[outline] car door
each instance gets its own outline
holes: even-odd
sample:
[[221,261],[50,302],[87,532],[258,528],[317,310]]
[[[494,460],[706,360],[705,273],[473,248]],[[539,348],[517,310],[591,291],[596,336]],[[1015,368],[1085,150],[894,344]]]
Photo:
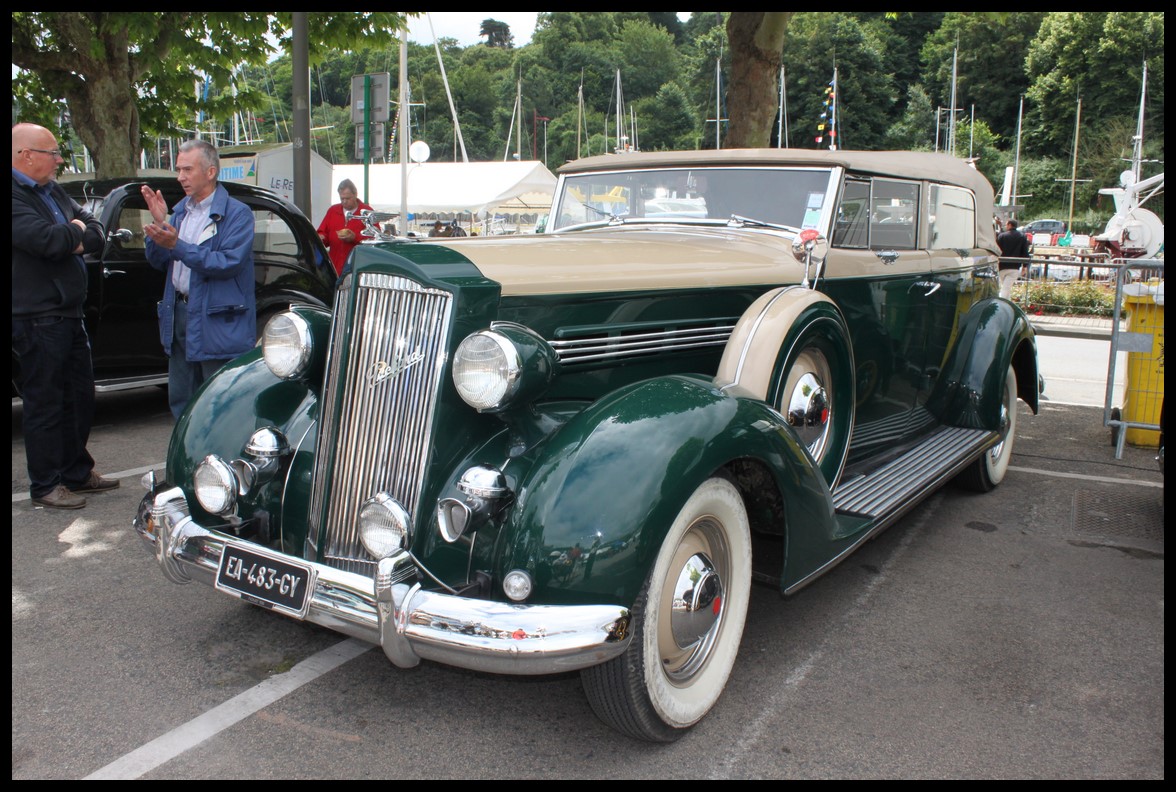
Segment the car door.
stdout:
[[949,352],[955,347],[960,321],[974,304],[996,294],[996,258],[989,253],[976,248],[976,203],[974,195],[966,189],[949,185],[929,184],[927,198],[929,206],[928,239],[930,270],[922,314],[927,325],[925,350],[920,366],[922,373],[917,401],[918,406],[924,415],[930,415],[925,408],[937,388]]
[[119,188],[108,195],[102,213],[107,239],[101,255],[87,257],[91,291],[88,300],[87,321],[96,378],[102,380],[135,375],[145,370],[166,370],[166,356],[159,339],[157,305],[163,294],[164,275],[147,264],[143,228],[152,220],[139,191]]
[[917,182],[893,179],[848,177],[835,216],[831,247],[821,288],[843,309],[854,348],[856,388],[856,418],[848,459],[849,464],[901,444],[913,436],[912,417],[920,387],[920,365],[923,359],[926,327],[919,314],[929,267],[927,251],[917,248],[920,186]]

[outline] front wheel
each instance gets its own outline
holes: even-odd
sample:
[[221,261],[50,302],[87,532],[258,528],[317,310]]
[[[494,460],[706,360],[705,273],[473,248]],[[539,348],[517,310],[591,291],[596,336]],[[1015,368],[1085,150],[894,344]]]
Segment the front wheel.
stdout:
[[673,742],[704,717],[716,703],[731,673],[740,642],[750,595],[751,567],[750,526],[743,500],[734,485],[723,477],[713,477],[704,482],[689,498],[672,525],[632,611],[634,631],[631,644],[623,655],[605,664],[582,670],[582,681],[592,709],[606,724],[632,737],[657,742]]
[[1002,399],[999,430],[1001,439],[960,474],[957,481],[968,489],[979,492],[988,492],[1000,484],[1007,472],[1013,452],[1015,437],[1017,413],[1017,381],[1015,371],[1010,367],[1006,375]]

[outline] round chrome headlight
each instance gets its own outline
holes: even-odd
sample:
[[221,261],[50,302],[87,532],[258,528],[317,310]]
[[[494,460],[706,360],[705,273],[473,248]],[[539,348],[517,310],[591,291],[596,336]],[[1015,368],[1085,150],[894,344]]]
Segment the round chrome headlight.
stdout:
[[195,469],[193,479],[195,495],[202,508],[210,514],[225,515],[232,513],[235,509],[238,486],[237,478],[231,466],[218,456],[209,454]]
[[274,375],[282,379],[293,379],[306,372],[311,360],[313,346],[310,326],[306,319],[294,312],[283,312],[270,319],[264,328],[262,340],[262,349],[265,362]]
[[410,518],[406,510],[394,499],[385,493],[381,493],[366,501],[361,507],[358,515],[360,539],[368,553],[378,560],[389,556],[406,546],[410,523]]
[[533,589],[533,583],[529,574],[523,570],[516,569],[508,573],[503,580],[503,590],[507,597],[516,602],[522,602],[529,597]]
[[453,364],[453,380],[460,396],[469,405],[480,411],[492,410],[507,404],[513,396],[521,373],[522,363],[518,352],[509,339],[494,331],[483,331],[472,334],[463,340],[456,351]]
[[474,333],[463,340],[455,353],[453,365],[453,379],[461,398],[480,412],[498,412],[530,402],[540,397],[554,379],[559,368],[559,358],[552,346],[535,332],[524,326],[507,322],[494,322],[490,329]]

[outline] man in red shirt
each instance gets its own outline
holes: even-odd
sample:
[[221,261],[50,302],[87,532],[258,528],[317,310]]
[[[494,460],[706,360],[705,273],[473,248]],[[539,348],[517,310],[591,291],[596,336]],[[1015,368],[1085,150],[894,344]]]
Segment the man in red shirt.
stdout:
[[347,222],[345,213],[372,209],[372,207],[358,200],[356,185],[349,179],[344,179],[337,188],[340,203],[331,206],[327,211],[318,229],[319,236],[327,246],[330,257],[337,274],[341,274],[351,250],[362,241],[360,235],[365,226],[357,217]]

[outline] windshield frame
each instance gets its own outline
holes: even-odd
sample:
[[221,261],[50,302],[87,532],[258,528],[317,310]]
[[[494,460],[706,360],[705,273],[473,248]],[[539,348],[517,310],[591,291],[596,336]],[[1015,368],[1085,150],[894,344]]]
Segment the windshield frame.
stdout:
[[[649,167],[623,167],[619,162],[616,168],[561,174],[558,180],[547,229],[549,233],[624,224],[672,224],[724,226],[730,225],[732,214],[751,219],[768,227],[779,226],[815,229],[826,235],[830,226],[845,169],[835,165],[763,165],[743,164],[721,165],[708,164]],[[721,172],[738,180],[745,177],[763,184],[765,174],[801,173],[809,180],[824,180],[824,190],[810,189],[803,197],[796,195],[793,199],[793,215],[782,216],[783,209],[743,201],[741,208],[753,211],[734,211],[708,216],[705,202],[698,203],[699,214],[642,214],[646,203],[700,201],[694,190],[700,176],[713,181],[713,174]],[[625,181],[636,179],[637,184],[626,186],[610,199],[623,206],[623,211],[609,212],[600,201],[584,202],[573,193],[574,188],[587,186],[599,189],[611,183],[621,187]],[[682,185],[681,191],[670,190],[663,185],[672,182]],[[745,196],[750,193],[734,191],[730,195]],[[638,214],[631,211],[635,203],[639,208]]]

